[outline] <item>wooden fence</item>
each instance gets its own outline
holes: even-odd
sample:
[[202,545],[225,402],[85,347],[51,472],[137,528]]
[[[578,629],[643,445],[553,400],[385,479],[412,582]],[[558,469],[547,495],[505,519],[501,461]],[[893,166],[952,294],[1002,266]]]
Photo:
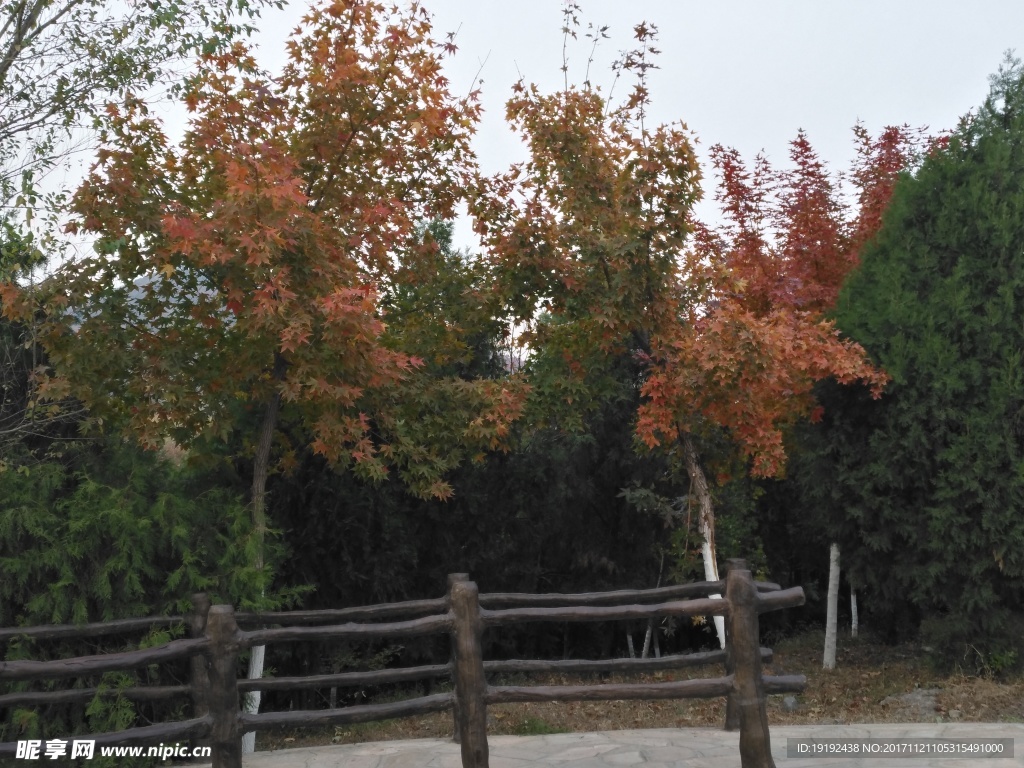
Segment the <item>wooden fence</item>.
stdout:
[[[761,668],[772,652],[759,646],[758,614],[804,604],[803,591],[754,582],[743,560],[730,561],[726,580],[657,589],[569,595],[481,594],[465,574],[451,574],[447,598],[326,611],[295,611],[263,614],[235,613],[230,605],[210,605],[205,595],[196,595],[191,616],[116,621],[102,624],[0,629],[0,641],[21,637],[44,639],[96,637],[185,622],[191,637],[144,650],[58,660],[0,662],[0,682],[83,677],[187,658],[191,658],[191,685],[100,690],[93,688],[0,695],[0,708],[91,701],[96,695],[119,695],[135,701],[165,700],[176,695],[192,697],[193,718],[93,736],[97,746],[165,743],[176,740],[202,740],[212,747],[213,768],[240,768],[242,733],[285,727],[340,725],[453,710],[455,737],[461,744],[463,768],[487,768],[486,707],[493,703],[543,701],[706,698],[727,697],[726,730],[738,730],[742,768],[773,768],[765,706],[766,694],[801,691],[807,685],[804,676],[763,677]],[[726,650],[647,659],[541,661],[537,660],[484,661],[480,637],[486,628],[537,621],[575,622],[648,619],[662,617],[725,616]],[[238,680],[239,653],[250,647],[294,640],[375,639],[439,634],[451,635],[452,659],[448,664],[365,672],[253,680]],[[239,711],[240,694],[255,690],[376,685],[450,676],[454,691],[383,704],[358,705],[335,709],[250,714]],[[487,674],[518,672],[596,672],[676,669],[717,663],[724,664],[724,676],[662,683],[541,686],[491,686]],[[0,757],[15,755],[16,742],[0,743]],[[708,597],[724,592],[724,600]]]

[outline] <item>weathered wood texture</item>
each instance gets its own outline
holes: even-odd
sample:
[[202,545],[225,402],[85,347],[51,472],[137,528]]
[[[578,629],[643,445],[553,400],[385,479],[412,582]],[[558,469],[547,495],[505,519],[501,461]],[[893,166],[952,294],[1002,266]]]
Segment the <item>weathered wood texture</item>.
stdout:
[[201,651],[207,647],[208,641],[202,638],[171,641],[161,646],[139,650],[95,656],[78,657],[61,660],[0,662],[0,680],[11,680],[16,681],[50,679],[96,675],[107,672],[140,668],[152,664],[184,658]]
[[[729,731],[739,730],[740,725],[740,715],[735,692],[731,691],[727,697],[724,730]],[[730,634],[731,630],[730,623],[726,621],[725,626],[726,645],[724,651],[726,656],[725,663],[726,675],[733,675],[735,670],[734,647]],[[725,574],[734,569],[747,570],[747,562],[743,559],[731,558],[726,561]]]
[[460,743],[463,768],[489,768],[489,751],[486,728],[486,695],[487,687],[482,659],[481,636],[483,628],[476,584],[468,581],[454,581],[450,588],[451,611],[454,616],[455,686],[460,735]]
[[[617,606],[640,603],[702,597],[724,592],[725,582],[721,580],[712,582],[699,582],[642,590],[622,590],[593,593],[553,593],[541,594],[519,593],[484,593],[479,596],[481,608],[492,610],[509,607]],[[781,590],[780,585],[769,582],[755,582],[759,591],[769,592]]]
[[41,706],[62,703],[83,703],[90,702],[98,695],[102,698],[112,698],[121,697],[134,701],[165,701],[173,697],[190,695],[192,688],[188,686],[152,686],[154,687],[99,688],[85,688],[43,692],[29,692],[0,695],[0,708],[10,708],[16,706]]
[[[497,673],[555,672],[574,673],[600,673],[614,671],[647,672],[695,667],[725,662],[726,651],[713,651],[663,656],[659,658],[628,658],[601,660],[564,660],[560,661],[518,660],[484,661],[484,669],[488,674]],[[762,663],[770,663],[772,659],[772,649],[761,648]]]
[[450,630],[453,619],[448,615],[439,615],[420,618],[406,621],[374,624],[364,624],[350,623],[336,625],[309,627],[291,627],[243,632],[239,633],[239,641],[245,647],[297,640],[350,639],[375,639],[383,637],[404,637],[435,633]]
[[242,763],[241,738],[243,731],[240,724],[239,700],[236,673],[240,648],[239,631],[235,622],[232,606],[217,605],[210,608],[207,619],[206,633],[209,643],[208,670],[210,687],[208,702],[209,710],[213,723],[210,734],[213,768],[241,768]]
[[807,680],[805,675],[787,675],[785,676],[763,676],[762,680],[765,693],[769,694],[792,693],[796,693],[804,691],[807,685]]
[[410,618],[440,613],[446,611],[446,598],[430,599],[328,610],[269,612],[262,613],[246,612],[236,613],[236,622],[241,626],[287,625],[292,626],[312,624],[335,624],[356,621],[378,620],[401,617]]
[[[205,716],[209,711],[210,684],[207,668],[206,659],[201,653],[190,657],[190,694],[193,704],[193,714],[197,717]],[[208,614],[211,607],[211,602],[207,593],[193,593],[192,598],[192,610],[188,618],[187,629],[191,638],[200,638],[205,636]]]
[[76,625],[53,625],[26,627],[14,627],[0,628],[0,642],[7,641],[21,637],[36,639],[86,638],[146,631],[156,628],[179,626],[186,621],[186,617],[176,616],[159,616],[145,618],[114,620],[114,621]]
[[695,599],[647,605],[539,608],[517,608],[497,610],[481,610],[481,618],[485,626],[497,626],[532,621],[599,621],[645,619],[655,616],[690,616],[727,615],[729,608],[727,601],[719,599]]
[[762,594],[758,593],[756,605],[758,614],[803,605],[805,601],[805,596],[802,588],[798,587],[794,587],[776,592]]
[[243,731],[265,730],[284,727],[288,728],[295,727],[325,726],[358,723],[412,716],[444,711],[452,709],[454,698],[453,693],[443,693],[403,701],[372,705],[361,705],[329,710],[311,710],[254,714],[242,714],[240,719]]
[[758,644],[758,593],[748,570],[733,568],[727,574],[726,599],[732,607],[727,620],[732,651],[730,657],[734,682],[734,706],[739,710],[741,768],[776,768],[770,750],[770,738],[765,707],[766,699],[761,674],[761,661]]
[[730,676],[651,684],[615,684],[580,686],[500,686],[487,688],[486,703],[569,701],[643,700],[693,698],[713,698],[727,695],[733,686],[733,680]]
[[482,608],[491,610],[510,607],[564,607],[617,606],[648,602],[661,602],[679,599],[703,597],[724,591],[724,582],[701,582],[642,590],[621,590],[592,593],[553,593],[541,594],[519,593],[485,593],[480,595],[480,603]]
[[[451,601],[452,587],[456,582],[470,582],[469,573],[460,572],[447,574],[447,585],[448,589],[445,600],[447,612],[452,613]],[[453,703],[452,715],[453,725],[453,732],[452,739],[454,743],[461,743],[461,716],[457,698]],[[451,650],[450,663],[454,673],[457,653],[457,641],[455,632],[450,632],[450,644]]]

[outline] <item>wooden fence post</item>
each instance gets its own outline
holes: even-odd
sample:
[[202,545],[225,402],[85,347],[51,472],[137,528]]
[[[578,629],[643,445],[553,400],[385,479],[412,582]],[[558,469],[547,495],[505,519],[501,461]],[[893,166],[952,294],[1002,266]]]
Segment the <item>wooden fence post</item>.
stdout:
[[[727,696],[724,730],[733,731],[740,729],[740,715],[735,690]],[[725,669],[726,675],[733,675],[735,671],[735,665],[731,626],[731,622],[727,621],[725,625],[726,645],[725,650],[726,654]],[[746,559],[738,558],[727,559],[725,570],[726,574],[733,570],[748,570]]]
[[239,652],[238,631],[233,607],[229,605],[216,605],[209,609],[205,635],[210,639],[209,691],[208,704],[213,720],[211,732],[212,768],[242,768],[240,715],[236,673]]
[[[469,573],[452,573],[447,576],[448,592],[448,610],[452,612],[451,587],[458,582],[469,582]],[[460,744],[461,738],[461,733],[458,700],[456,699],[452,710],[453,720],[453,741]],[[451,662],[454,676],[456,653],[456,644],[455,633],[451,634]]]
[[[193,705],[193,717],[202,717],[209,714],[210,683],[207,668],[207,657],[203,654],[196,654],[190,658],[190,695]],[[208,612],[211,606],[210,598],[205,592],[191,594],[192,608],[187,618],[187,630],[189,638],[200,638],[205,636]],[[202,738],[193,740],[194,746],[209,746],[209,738]]]
[[470,581],[455,581],[450,585],[449,600],[454,618],[454,624],[452,632],[455,655],[454,671],[456,698],[455,712],[459,723],[460,742],[463,768],[489,768],[485,696],[487,686],[484,672],[480,639],[482,631],[477,584]]
[[734,568],[729,570],[726,581],[726,598],[729,602],[728,624],[730,628],[733,664],[735,705],[739,712],[740,734],[739,742],[742,768],[776,768],[771,753],[766,711],[766,700],[761,673],[757,589],[749,570]]
[[[190,659],[190,693],[193,703],[193,717],[201,717],[209,713],[209,679],[207,671],[206,658],[201,654],[197,654]],[[188,617],[188,637],[193,638],[199,638],[204,636],[206,631],[207,615],[211,605],[209,597],[206,593],[195,593],[191,596],[192,602],[192,609]]]

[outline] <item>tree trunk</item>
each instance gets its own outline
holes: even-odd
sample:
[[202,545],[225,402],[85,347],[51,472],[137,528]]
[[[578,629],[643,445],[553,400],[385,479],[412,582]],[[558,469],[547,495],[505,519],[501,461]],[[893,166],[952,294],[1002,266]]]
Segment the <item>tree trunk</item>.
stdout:
[[858,635],[858,610],[856,590],[851,586],[850,598],[851,616],[851,637],[856,638]]
[[[689,433],[680,431],[679,437],[691,483],[691,491],[697,497],[699,512],[699,530],[703,538],[702,553],[706,581],[718,581],[719,577],[716,560],[714,510],[709,488],[705,475],[701,467],[695,446]],[[715,616],[714,622],[720,646],[725,648],[725,619],[721,616]],[[715,594],[711,598],[721,598],[721,595]]]
[[[269,471],[270,457],[280,404],[280,394],[276,393],[267,406],[261,426],[254,459],[251,498],[252,522],[257,545],[254,565],[257,571],[261,571],[265,565],[264,545],[267,528],[266,501],[266,482]],[[249,664],[248,678],[252,680],[262,678],[265,655],[265,646],[252,646]],[[261,691],[251,691],[244,697],[243,710],[250,714],[258,713],[261,697]],[[248,732],[242,736],[242,754],[252,754],[255,750],[255,732]],[[275,364],[275,380],[283,374],[283,362],[279,357]]]
[[833,543],[830,548],[830,562],[827,607],[826,627],[823,668],[829,670],[834,669],[836,664],[837,622],[839,584],[840,576],[840,551],[837,543]]
[[[641,658],[648,658],[651,647],[652,637],[656,655],[660,658],[660,652],[658,648],[658,642],[657,633],[654,626],[654,617],[648,619],[643,648]],[[664,551],[662,551],[660,559],[659,572],[655,587],[656,589],[661,587],[664,562]]]

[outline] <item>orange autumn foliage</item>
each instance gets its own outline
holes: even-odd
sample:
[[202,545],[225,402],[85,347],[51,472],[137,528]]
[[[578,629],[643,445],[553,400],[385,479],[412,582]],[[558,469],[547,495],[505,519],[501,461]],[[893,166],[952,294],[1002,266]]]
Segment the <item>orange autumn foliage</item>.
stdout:
[[[93,417],[125,429],[153,447],[169,436],[181,445],[201,447],[239,433],[248,450],[266,458],[279,417],[304,426],[314,452],[377,480],[393,466],[419,495],[450,496],[444,474],[462,459],[502,445],[523,400],[522,388],[515,382],[449,380],[426,375],[422,358],[406,348],[380,306],[382,293],[407,279],[437,246],[421,235],[423,222],[452,217],[476,166],[469,142],[480,113],[475,94],[459,98],[450,93],[441,64],[455,46],[433,39],[430,17],[418,4],[401,11],[370,0],[334,0],[311,9],[288,43],[289,62],[276,79],[260,69],[244,45],[203,58],[184,100],[192,116],[183,141],[174,147],[142,101],[131,96],[111,107],[96,165],[74,198],[75,230],[95,238],[96,252],[68,265],[46,286],[40,335],[55,369],[46,386],[68,388],[89,405]],[[444,421],[423,428],[422,413],[444,413]],[[3,306],[31,314],[24,296]],[[254,430],[251,423],[262,414],[263,426]]]
[[714,146],[711,157],[720,177],[719,197],[727,222],[716,232],[698,224],[687,260],[709,266],[708,302],[688,308],[687,321],[665,327],[652,344],[651,371],[642,391],[647,399],[639,411],[638,434],[649,447],[677,439],[679,430],[692,431],[707,423],[728,430],[755,475],[772,476],[781,473],[786,460],[783,430],[799,418],[820,419],[821,411],[811,393],[816,382],[831,377],[842,383],[862,382],[878,397],[888,377],[871,364],[861,346],[840,336],[829,316],[844,279],[856,265],[858,249],[877,231],[898,173],[909,165],[921,141],[921,133],[890,127],[876,141],[859,125],[855,130],[859,155],[849,178],[858,193],[856,204],[843,204],[837,186],[801,131],[790,147],[791,170],[777,171],[761,156],[749,172],[736,151]]

